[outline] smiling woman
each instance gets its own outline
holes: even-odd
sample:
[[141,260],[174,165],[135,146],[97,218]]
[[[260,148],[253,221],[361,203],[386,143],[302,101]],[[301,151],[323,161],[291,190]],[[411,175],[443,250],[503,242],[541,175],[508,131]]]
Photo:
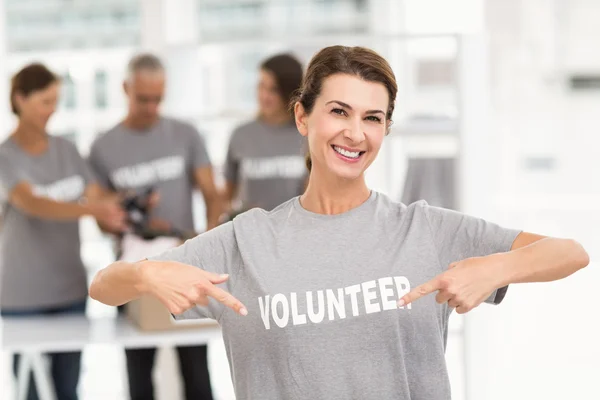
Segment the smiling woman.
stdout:
[[[388,133],[391,126],[397,87],[393,71],[387,62],[372,50],[355,47],[333,46],[324,49],[316,55],[305,77],[301,91],[293,101],[296,117],[300,118],[299,127],[306,127],[305,116],[311,114],[315,106],[320,107],[332,117],[339,117],[335,120],[331,120],[326,129],[341,132],[348,144],[330,144],[331,149],[346,163],[357,163],[368,151],[352,146],[352,142],[365,139],[377,147],[369,150],[367,162],[363,162],[362,167],[368,167],[376,156],[384,135]],[[361,103],[353,107],[341,98],[331,98],[332,91],[344,87],[344,92],[334,92],[339,96],[346,98],[361,97]],[[306,160],[307,168],[311,171],[314,164],[310,149]],[[299,128],[301,133],[306,136],[306,129]],[[368,106],[376,104],[380,107],[372,109]],[[315,154],[321,162],[325,160]],[[312,149],[310,137],[308,146]],[[379,83],[382,85],[373,85],[369,83]],[[364,121],[359,124],[357,120]],[[320,105],[317,99],[321,99]]]
[[388,62],[374,52],[366,48],[334,46],[321,50],[311,61],[294,107],[296,128],[309,142],[312,167],[306,191],[269,212],[255,208],[169,252],[135,263],[117,262],[96,275],[91,287],[91,297],[115,306],[147,294],[160,299],[178,319],[213,318],[220,322],[227,345],[237,398],[250,399],[363,398],[446,400],[452,398],[444,355],[451,312],[465,313],[483,303],[500,304],[510,283],[559,280],[588,265],[587,252],[574,240],[548,238],[503,227],[481,219],[417,202],[406,206],[367,188],[364,172],[375,159],[390,126],[397,86]]

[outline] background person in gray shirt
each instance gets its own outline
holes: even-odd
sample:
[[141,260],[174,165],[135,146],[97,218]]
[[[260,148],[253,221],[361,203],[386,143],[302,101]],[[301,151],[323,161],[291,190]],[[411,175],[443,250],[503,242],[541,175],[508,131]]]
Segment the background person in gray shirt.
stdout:
[[[31,64],[19,71],[12,80],[11,99],[12,110],[18,118],[18,126],[11,136],[0,145],[0,207],[3,212],[3,222],[0,228],[0,311],[3,317],[12,316],[85,312],[87,293],[87,275],[80,256],[79,217],[91,215],[104,225],[118,231],[124,229],[124,213],[117,201],[106,198],[100,186],[96,184],[87,165],[74,144],[63,138],[48,136],[46,126],[56,107],[59,90],[59,79],[42,64]],[[77,388],[80,370],[81,352],[51,353],[51,372],[58,400],[77,400]],[[32,375],[27,395],[28,400],[38,399]],[[16,356],[14,361],[15,373],[19,362]]]
[[296,123],[301,134],[309,138],[311,174],[306,192],[269,212],[255,209],[242,214],[233,220],[168,252],[137,263],[118,262],[99,272],[91,286],[91,296],[107,304],[121,304],[148,293],[162,301],[179,318],[212,317],[220,322],[228,353],[236,395],[240,399],[336,399],[377,400],[381,399],[450,400],[451,392],[444,356],[450,312],[466,313],[484,302],[500,304],[510,283],[551,281],[561,279],[588,265],[588,253],[574,240],[550,238],[503,227],[481,219],[418,202],[405,206],[367,188],[364,172],[375,159],[390,125],[398,86],[388,62],[371,50],[358,47],[332,46],[319,51],[312,60],[295,107]]
[[[142,194],[153,187],[159,199],[151,210],[152,227],[162,230],[194,231],[192,196],[195,188],[199,188],[206,203],[208,230],[217,225],[221,210],[221,200],[214,183],[212,166],[202,138],[197,130],[189,124],[160,116],[159,109],[164,94],[165,82],[165,72],[161,61],[153,55],[141,54],[131,60],[128,69],[128,78],[124,85],[129,107],[125,120],[97,138],[92,145],[89,160],[100,182],[114,192]],[[183,377],[186,398],[190,400],[212,400],[212,394],[208,367],[206,346],[184,346],[177,348]],[[127,365],[131,400],[150,400],[154,398],[152,375],[156,348],[126,350]]]
[[225,167],[226,186],[225,195],[228,201],[233,203],[233,210],[257,207],[270,210],[293,197],[302,193],[307,177],[306,169],[304,165],[304,156],[307,149],[304,138],[299,134],[289,108],[291,97],[301,84],[303,73],[302,64],[290,54],[278,54],[261,63],[257,95],[259,110],[259,114],[256,119],[240,126],[234,131],[230,140]]

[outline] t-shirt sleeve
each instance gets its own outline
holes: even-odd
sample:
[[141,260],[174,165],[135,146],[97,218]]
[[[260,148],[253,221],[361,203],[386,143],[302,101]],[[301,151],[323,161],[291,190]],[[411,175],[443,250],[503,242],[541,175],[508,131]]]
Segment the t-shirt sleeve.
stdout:
[[[174,261],[190,265],[208,271],[219,274],[229,274],[228,281],[218,286],[225,290],[231,292],[235,283],[235,276],[241,265],[241,259],[236,240],[232,222],[228,222],[213,229],[188,240],[183,244],[156,256],[150,257],[149,260],[156,261]],[[210,297],[208,306],[196,306],[178,315],[173,315],[176,320],[209,318],[219,320],[221,316],[228,308]]]
[[2,203],[6,203],[8,200],[8,196],[15,186],[19,183],[27,180],[26,176],[12,158],[5,154],[0,154],[0,199]]
[[[521,231],[502,227],[497,224],[488,221],[451,210],[431,206],[424,204],[424,209],[428,219],[432,233],[434,243],[442,268],[447,268],[451,263],[474,257],[480,257],[510,251],[514,241]],[[498,305],[503,299],[509,287],[504,287],[495,291],[485,302]]]
[[87,161],[90,168],[91,172],[99,184],[108,189],[115,190],[111,183],[109,174],[106,167],[102,161],[101,152],[101,147],[96,140],[92,145],[90,151]]
[[190,143],[191,159],[192,166],[194,169],[204,167],[211,167],[211,162],[206,146],[205,140],[199,131],[190,125],[188,126],[189,130]]

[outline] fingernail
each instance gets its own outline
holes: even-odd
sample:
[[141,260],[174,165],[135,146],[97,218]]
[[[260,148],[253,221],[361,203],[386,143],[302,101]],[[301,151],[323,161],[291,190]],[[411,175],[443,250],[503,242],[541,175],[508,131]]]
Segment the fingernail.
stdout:
[[242,316],[247,316],[248,312],[246,308],[241,308],[240,311],[239,311]]
[[398,307],[403,307],[405,305],[405,301],[402,299],[400,299],[397,304],[398,304]]
[[220,277],[223,278],[228,278],[229,276],[229,274],[221,274]]

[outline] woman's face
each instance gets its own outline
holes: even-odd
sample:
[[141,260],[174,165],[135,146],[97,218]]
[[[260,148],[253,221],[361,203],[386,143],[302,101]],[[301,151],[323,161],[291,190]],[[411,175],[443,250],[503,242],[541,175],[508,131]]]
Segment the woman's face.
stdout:
[[366,81],[356,76],[345,74],[336,74],[325,79],[322,86],[321,93],[315,102],[312,112],[307,115],[300,103],[296,104],[296,120],[298,128],[302,135],[308,137],[313,172],[331,174],[342,179],[353,180],[361,177],[377,156],[388,127],[389,122],[385,119],[390,99],[385,86],[380,83]]
[[258,87],[258,99],[259,111],[261,115],[267,118],[278,116],[287,111],[287,107],[279,92],[276,80],[273,73],[265,69],[261,69]]
[[35,91],[26,96],[17,93],[15,97],[17,107],[19,111],[19,119],[41,131],[45,131],[48,121],[55,111],[57,106],[60,88],[60,84],[56,82],[50,85],[46,88],[41,90]]

